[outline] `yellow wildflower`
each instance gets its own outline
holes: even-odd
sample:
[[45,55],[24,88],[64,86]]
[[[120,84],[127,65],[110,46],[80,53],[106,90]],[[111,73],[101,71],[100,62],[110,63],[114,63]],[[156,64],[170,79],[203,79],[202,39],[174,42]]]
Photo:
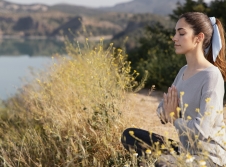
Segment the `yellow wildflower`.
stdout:
[[206,162],[204,160],[200,160],[199,163],[199,165],[203,167],[206,166]]
[[134,135],[134,131],[129,131],[130,136],[131,135]]
[[165,145],[162,144],[161,147],[161,149],[165,149],[166,148]]
[[207,104],[211,99],[212,98],[207,98],[205,100]]
[[187,119],[190,120],[192,119],[191,116],[187,116]]
[[151,154],[152,153],[150,149],[147,149],[145,153],[147,154]]
[[149,134],[152,135],[152,131],[149,131]]
[[198,109],[197,107],[195,111],[199,113],[200,111],[199,107]]
[[137,157],[138,155],[138,153],[133,153],[133,156]]
[[171,154],[175,154],[175,150],[172,148],[170,148],[170,152]]
[[209,112],[205,112],[205,115],[208,116],[212,113]]
[[180,109],[182,108],[178,107],[176,108],[177,112],[180,112],[182,110]]
[[186,107],[188,107],[188,104],[186,103],[183,105]]
[[223,144],[226,145],[226,141],[223,141]]
[[159,150],[157,152],[158,157],[159,156],[163,153]]
[[198,139],[200,137],[197,135],[195,135],[195,139]]
[[186,160],[185,161],[186,163],[190,163],[194,161],[195,157],[194,157],[189,154],[186,155]]
[[184,94],[184,92],[180,92],[180,96],[183,96]]
[[171,112],[170,115],[170,117],[174,117],[175,113],[173,112]]
[[122,49],[118,49],[117,51],[121,53],[122,51]]

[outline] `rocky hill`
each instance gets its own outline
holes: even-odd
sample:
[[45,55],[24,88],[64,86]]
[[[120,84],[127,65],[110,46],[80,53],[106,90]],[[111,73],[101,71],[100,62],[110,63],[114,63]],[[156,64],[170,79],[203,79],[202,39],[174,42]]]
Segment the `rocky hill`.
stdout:
[[145,26],[155,24],[156,22],[160,22],[166,26],[172,25],[172,23],[167,16],[164,16],[153,14],[164,10],[165,14],[169,12],[176,4],[177,0],[136,0],[126,3],[119,4],[111,8],[89,8],[73,5],[61,4],[50,6],[41,4],[23,5],[0,0],[0,38],[12,38],[16,37],[29,38],[56,38],[65,36],[78,38],[81,37],[93,37],[98,39],[102,36],[112,37],[112,40],[117,41],[123,40],[126,36],[130,36],[130,48],[135,47],[137,39],[144,34],[144,30]]
[[163,15],[167,15],[171,13],[173,9],[177,8],[176,7],[176,4],[177,2],[184,3],[185,0],[134,0],[132,1],[118,4],[112,7],[108,7],[100,8],[101,10],[106,11],[118,12],[133,13],[150,13]]
[[81,15],[88,15],[90,16],[102,14],[108,12],[113,12],[134,13],[151,13],[155,14],[166,15],[172,12],[173,9],[175,9],[177,1],[178,2],[182,3],[186,0],[135,0],[124,3],[120,3],[112,7],[92,8],[68,4],[59,4],[51,6],[46,5],[42,4],[38,4],[25,5],[13,3],[4,0],[0,0],[0,13],[10,13],[14,12],[18,13],[25,12],[42,12],[53,11],[57,11],[65,13]]

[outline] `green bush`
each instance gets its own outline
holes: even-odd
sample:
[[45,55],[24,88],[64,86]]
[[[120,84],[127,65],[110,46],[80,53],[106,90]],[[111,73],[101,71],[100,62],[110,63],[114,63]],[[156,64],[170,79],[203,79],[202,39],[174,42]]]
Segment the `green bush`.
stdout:
[[142,74],[147,70],[149,74],[149,76],[146,82],[146,87],[150,87],[153,85],[155,85],[157,89],[161,89],[164,90],[172,84],[175,77],[179,70],[186,62],[184,56],[178,55],[175,52],[172,39],[173,35],[173,31],[169,29],[165,29],[162,25],[158,24],[151,27],[147,27],[146,36],[140,39],[140,47],[130,53],[128,59],[133,62],[132,67]]

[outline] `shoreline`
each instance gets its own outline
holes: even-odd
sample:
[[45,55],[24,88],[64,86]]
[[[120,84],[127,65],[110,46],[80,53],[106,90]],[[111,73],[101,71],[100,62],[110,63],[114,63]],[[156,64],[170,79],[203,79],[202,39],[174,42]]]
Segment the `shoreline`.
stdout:
[[[0,35],[0,40],[7,39],[24,39],[39,40],[45,40],[49,39],[52,40],[65,41],[65,36],[26,36],[10,35],[2,35],[1,37]],[[78,41],[79,41],[83,40],[87,38],[91,41],[97,41],[101,39],[102,37],[104,40],[108,40],[112,39],[113,35],[104,35],[102,36],[97,36],[87,37],[83,36],[75,37],[76,40],[76,37]]]

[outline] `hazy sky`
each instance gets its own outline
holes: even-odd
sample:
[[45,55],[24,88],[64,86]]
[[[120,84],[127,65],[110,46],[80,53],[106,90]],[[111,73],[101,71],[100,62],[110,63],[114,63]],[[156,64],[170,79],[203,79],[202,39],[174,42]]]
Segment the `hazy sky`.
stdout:
[[61,3],[65,3],[79,5],[93,7],[108,6],[112,6],[118,3],[127,2],[132,1],[130,0],[7,0],[7,1],[23,4],[24,4],[41,3],[51,5]]
[[[26,4],[39,3],[51,5],[61,3],[65,3],[78,5],[90,7],[95,7],[108,6],[112,6],[119,3],[128,2],[133,0],[5,0],[8,1],[22,4]],[[212,1],[210,0],[204,0],[207,2]]]

